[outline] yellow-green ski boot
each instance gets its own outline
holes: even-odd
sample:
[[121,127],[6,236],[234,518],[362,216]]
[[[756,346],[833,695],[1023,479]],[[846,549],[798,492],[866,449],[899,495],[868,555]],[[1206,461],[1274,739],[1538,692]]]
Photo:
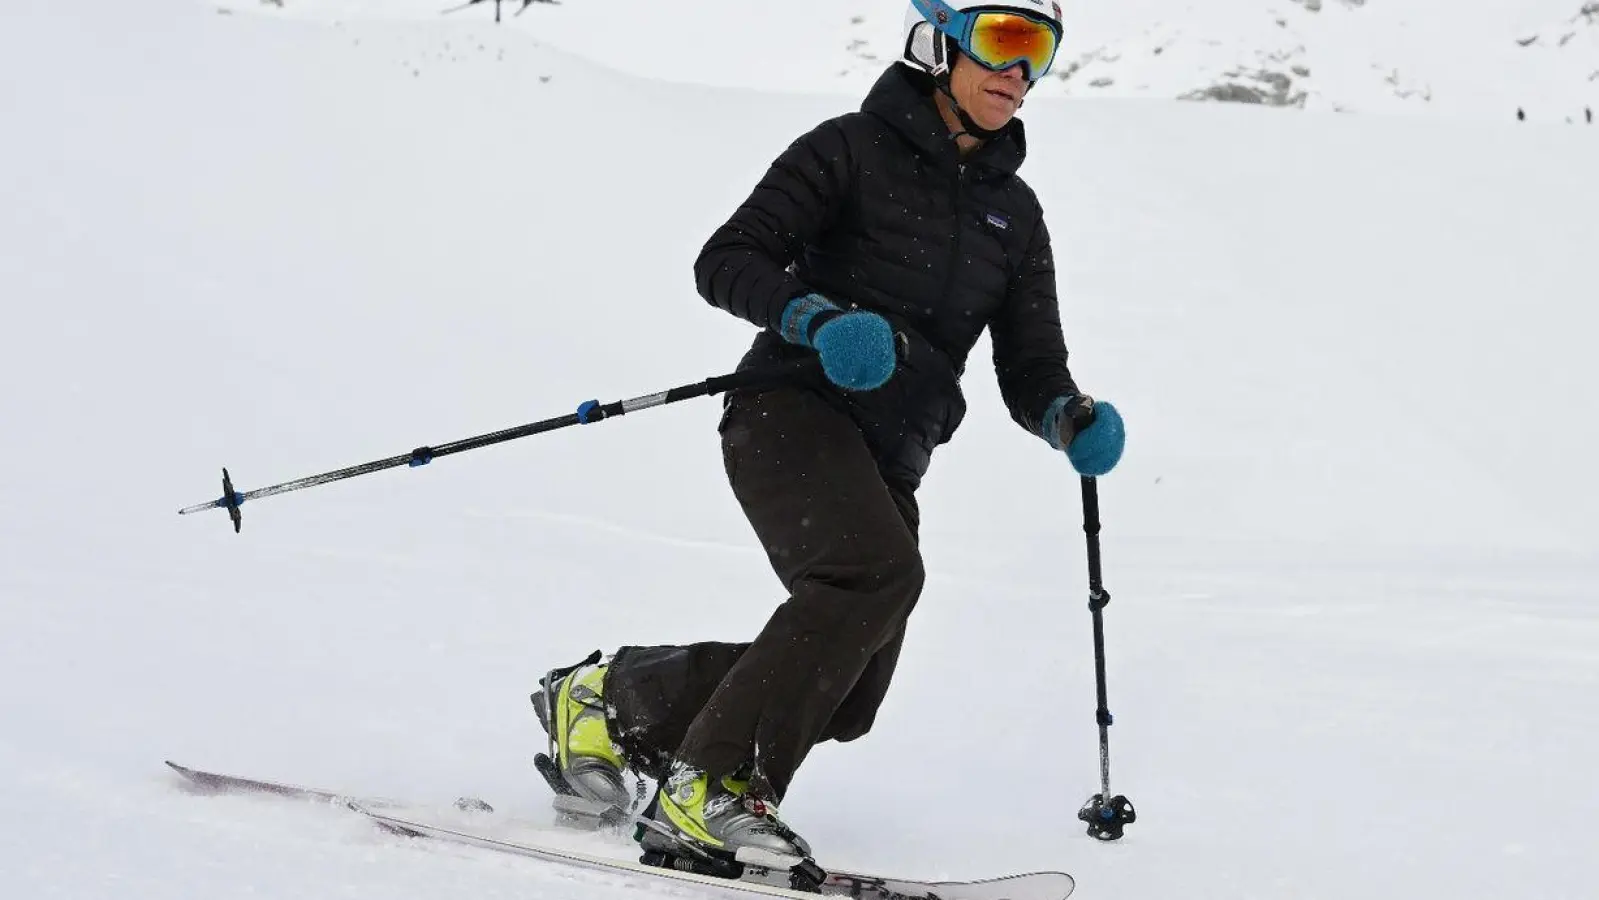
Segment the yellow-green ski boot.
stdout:
[[794,887],[815,889],[804,882],[818,884],[825,876],[812,859],[810,845],[780,819],[776,805],[750,794],[747,781],[732,775],[714,780],[696,768],[678,762],[673,764],[646,814],[649,824],[637,833],[647,864],[681,867],[685,865],[714,874],[738,877],[746,866],[792,873]]
[[555,805],[565,824],[589,827],[619,823],[630,814],[637,801],[625,788],[622,775],[626,765],[621,748],[611,740],[603,694],[606,668],[598,651],[575,666],[550,671],[540,682],[541,689],[530,696],[535,714],[549,737],[549,755],[539,754],[534,762],[556,794]]

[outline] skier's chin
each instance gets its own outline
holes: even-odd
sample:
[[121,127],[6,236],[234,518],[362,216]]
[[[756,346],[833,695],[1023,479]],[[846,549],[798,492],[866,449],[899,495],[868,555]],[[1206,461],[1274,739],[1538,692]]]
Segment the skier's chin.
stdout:
[[1009,124],[1014,115],[1015,109],[1005,101],[994,98],[988,98],[981,108],[971,113],[973,120],[980,126],[986,130],[997,131]]

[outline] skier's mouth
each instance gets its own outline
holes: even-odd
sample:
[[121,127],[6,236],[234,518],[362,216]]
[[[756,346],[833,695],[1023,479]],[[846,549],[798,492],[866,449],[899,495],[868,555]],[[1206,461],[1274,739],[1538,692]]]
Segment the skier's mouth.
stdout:
[[1010,94],[1000,90],[992,89],[986,89],[986,93],[1003,100],[1011,105],[1015,105],[1017,99]]

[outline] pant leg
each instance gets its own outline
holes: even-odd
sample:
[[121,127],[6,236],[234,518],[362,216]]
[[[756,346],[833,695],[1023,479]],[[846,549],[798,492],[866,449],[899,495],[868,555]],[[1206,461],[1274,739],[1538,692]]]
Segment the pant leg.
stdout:
[[[664,776],[664,766],[685,744],[690,728],[752,643],[705,642],[681,646],[620,647],[610,662],[605,693],[612,710],[612,732],[638,770],[658,779]],[[768,442],[784,442],[789,434],[810,435],[808,442],[784,447],[784,455],[810,468],[805,448],[823,440],[835,448],[861,442],[853,422],[810,395],[785,398],[772,396],[783,391],[750,397],[734,397],[723,423],[723,453],[728,475],[742,504],[750,497],[759,510],[767,507],[759,498],[769,490],[784,491],[782,479],[797,463],[782,463],[763,446]],[[905,594],[905,608],[888,640],[868,660],[814,742],[855,740],[868,732],[891,681],[905,632],[904,618],[919,592],[920,576],[917,572],[916,591]],[[897,545],[907,533],[913,546],[919,529],[919,513],[912,489],[899,483],[882,484],[898,517],[900,527],[888,529]],[[768,514],[751,514],[752,525],[773,557],[774,569],[792,592],[794,580],[792,554],[773,550]],[[841,481],[865,483],[865,493],[882,502],[872,482],[883,482],[863,444],[852,475]],[[792,770],[775,780],[768,764],[768,781],[779,781],[784,792]],[[747,760],[753,741],[743,745],[742,756]],[[754,440],[753,430],[767,434],[767,440]],[[751,465],[745,459],[758,454],[762,461]],[[804,522],[803,515],[785,527]],[[902,543],[899,556],[908,557]]]
[[[920,595],[925,576],[916,536],[909,492],[890,490],[853,420],[808,390],[788,388],[732,398],[722,440],[733,491],[789,595],[738,658],[691,722],[676,757],[718,776],[753,762],[752,789],[778,800],[812,746],[827,734],[835,713],[843,708],[852,720],[839,723],[837,735],[854,737],[865,732],[887,686],[906,620]],[[870,676],[858,700],[844,706],[864,674]],[[890,653],[874,666],[873,659],[886,650]]]
[[[852,741],[867,734],[875,720],[876,713],[885,697],[895,670],[906,633],[907,621],[902,619],[893,639],[872,657],[849,693],[834,714],[819,740]],[[920,517],[913,490],[907,486],[890,482],[887,486],[913,539],[919,541]]]
[[665,778],[666,768],[692,722],[749,644],[743,643],[704,642],[685,645],[623,646],[612,656],[607,669],[604,693],[610,714],[610,733],[635,770],[659,781]]
[[[673,755],[682,744],[692,722],[750,643],[705,642],[686,645],[624,646],[612,656],[608,669],[605,693],[611,712],[611,733],[635,770],[661,781]],[[869,732],[890,684],[905,633],[903,624],[890,643],[874,655],[817,740],[855,741]]]

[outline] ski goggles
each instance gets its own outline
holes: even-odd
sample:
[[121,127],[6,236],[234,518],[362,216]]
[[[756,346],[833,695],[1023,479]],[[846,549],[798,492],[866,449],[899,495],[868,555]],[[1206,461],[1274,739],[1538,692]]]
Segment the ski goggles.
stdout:
[[911,0],[917,9],[941,32],[953,38],[963,53],[989,70],[1000,71],[1021,63],[1027,67],[1026,78],[1035,82],[1050,70],[1062,36],[1058,24],[1043,17],[1036,17],[1013,8],[976,8],[963,11],[955,9],[942,0]]

